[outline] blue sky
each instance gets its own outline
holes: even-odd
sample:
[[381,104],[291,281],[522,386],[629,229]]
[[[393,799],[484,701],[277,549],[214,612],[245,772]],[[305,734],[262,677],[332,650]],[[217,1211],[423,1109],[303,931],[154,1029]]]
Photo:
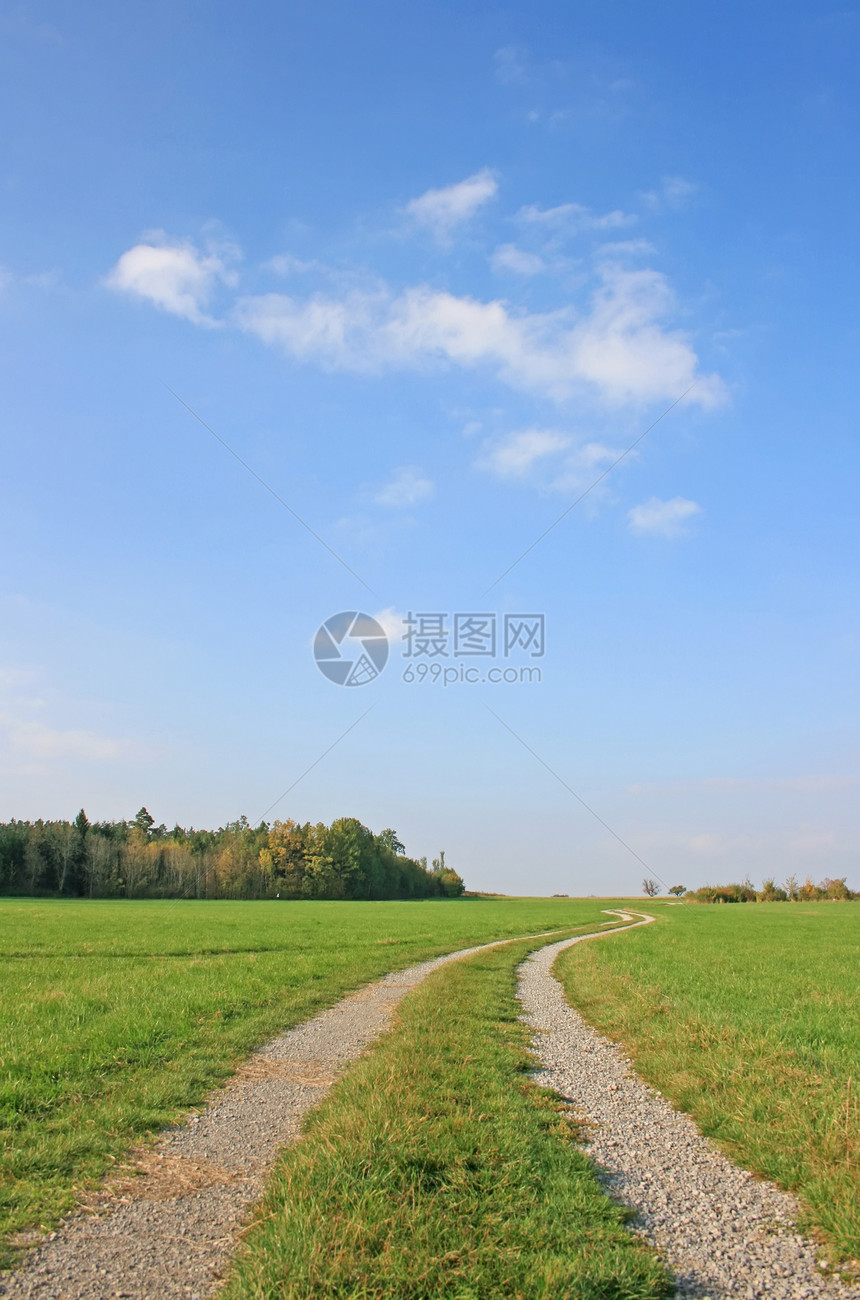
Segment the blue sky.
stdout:
[[[345,3],[239,6],[172,4],[17,4],[2,8],[0,296],[3,380],[0,606],[0,817],[129,816],[144,802],[160,822],[204,825],[260,815],[366,711],[364,718],[268,814],[305,820],[354,814],[377,830],[393,824],[414,855],[445,853],[471,887],[520,892],[629,893],[648,875],[689,886],[748,875],[844,876],[860,887],[857,542],[857,5],[614,3],[508,5]],[[540,683],[408,683],[398,630],[409,611],[546,615]],[[350,690],[325,680],[310,653],[316,627],[343,609],[377,615],[393,636],[389,662],[378,680]],[[684,398],[500,583],[486,590],[684,392]],[[322,547],[172,394],[178,395],[344,562]]]

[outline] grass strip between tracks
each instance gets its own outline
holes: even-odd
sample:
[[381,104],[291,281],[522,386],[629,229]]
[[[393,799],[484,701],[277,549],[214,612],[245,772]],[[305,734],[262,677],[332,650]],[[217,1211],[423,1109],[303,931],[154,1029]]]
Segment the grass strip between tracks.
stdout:
[[605,1196],[589,1163],[575,1145],[577,1133],[556,1098],[531,1083],[527,1030],[518,1022],[514,969],[536,943],[514,943],[447,966],[426,980],[401,1005],[396,1028],[350,1071],[311,1118],[303,1141],[283,1154],[229,1278],[223,1300],[257,1297],[398,1298],[559,1297],[650,1300],[667,1292],[669,1279],[653,1251],[625,1228],[625,1214]]

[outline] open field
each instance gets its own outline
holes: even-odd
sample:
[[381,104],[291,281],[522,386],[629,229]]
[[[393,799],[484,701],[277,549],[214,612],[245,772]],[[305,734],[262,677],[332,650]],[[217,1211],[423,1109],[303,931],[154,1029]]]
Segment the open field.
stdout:
[[[499,938],[606,924],[602,900],[461,900],[400,903],[0,902],[0,966],[4,1007],[0,1076],[0,1219],[8,1264],[21,1230],[54,1222],[134,1144],[201,1100],[255,1046],[379,975],[446,951]],[[436,973],[403,1003],[398,1029],[348,1073],[310,1124],[308,1139],[282,1156],[262,1216],[230,1282],[233,1297],[273,1294],[273,1278],[289,1268],[293,1297],[310,1295],[321,1278],[329,1295],[519,1294],[645,1297],[662,1293],[665,1274],[646,1249],[628,1237],[551,1102],[523,1078],[525,1031],[516,1021],[512,971],[532,942],[485,953]],[[641,1071],[741,1163],[801,1194],[808,1227],[820,1231],[842,1257],[860,1255],[858,1141],[860,911],[851,903],[669,907],[658,901],[646,905],[659,922],[603,943],[577,945],[556,963],[572,1002],[600,1029],[626,1044]]]
[[0,899],[0,985],[3,991],[3,1025],[0,1055],[0,1242],[27,1227],[49,1224],[74,1204],[78,1190],[93,1185],[133,1142],[158,1129],[195,1104],[255,1045],[334,1002],[344,993],[380,975],[446,951],[499,938],[604,921],[599,900],[458,900],[397,903],[212,903],[31,901]]
[[625,1229],[623,1213],[603,1194],[591,1166],[573,1144],[575,1131],[549,1094],[528,1081],[527,1031],[516,1019],[521,1009],[514,999],[515,967],[535,945],[532,941],[485,952],[436,972],[405,1000],[398,1015],[398,1027],[342,1079],[309,1122],[305,1140],[284,1152],[227,1286],[228,1300],[277,1296],[287,1300],[309,1300],[312,1296],[413,1299],[454,1296],[466,1300],[491,1296],[580,1297],[584,1300],[651,1300],[669,1290],[667,1274],[652,1250]]
[[667,907],[657,902],[646,906],[660,922],[615,938],[608,944],[580,944],[562,955],[555,967],[571,1001],[596,1028],[627,1046],[640,1074],[696,1119],[698,1125],[740,1163],[799,1194],[806,1208],[805,1227],[823,1233],[837,1254],[857,1259],[860,1251],[860,906],[834,903]]

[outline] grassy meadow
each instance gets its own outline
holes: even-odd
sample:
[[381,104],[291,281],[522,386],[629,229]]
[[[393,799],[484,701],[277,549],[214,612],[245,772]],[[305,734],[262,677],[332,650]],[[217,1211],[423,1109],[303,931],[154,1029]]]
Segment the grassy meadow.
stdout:
[[202,1101],[208,1090],[226,1077],[241,1057],[269,1037],[305,1019],[368,980],[446,951],[502,938],[605,921],[599,900],[428,900],[420,902],[130,902],[0,899],[0,991],[3,1009],[0,1046],[0,1244],[7,1265],[21,1230],[49,1226],[74,1204],[80,1190],[93,1186],[130,1146]]
[[223,1300],[310,1300],[321,1295],[331,1300],[483,1300],[489,1296],[553,1300],[564,1295],[586,1300],[652,1300],[670,1291],[669,1277],[654,1251],[625,1228],[625,1214],[604,1195],[591,1165],[575,1145],[577,1132],[552,1095],[529,1082],[528,1032],[517,1018],[521,1008],[514,998],[516,966],[535,945],[533,941],[488,951],[435,972],[400,1004],[397,1031],[384,1037],[373,1052],[356,1063],[309,1120],[303,1142],[284,1151],[227,1282]]
[[821,1235],[839,1256],[860,1261],[860,906],[851,903],[755,904],[728,906],[670,906],[651,901],[645,907],[659,922],[601,943],[581,944],[562,954],[555,966],[570,1000],[595,1027],[627,1047],[641,1075],[697,1120],[699,1127],[742,1164],[799,1194],[805,1207],[805,1226]]
[[[0,1263],[11,1264],[28,1228],[51,1226],[135,1144],[198,1104],[253,1047],[386,972],[459,947],[550,931],[598,928],[606,922],[604,900],[472,899],[407,902],[94,902],[0,899],[0,1136]],[[404,1000],[395,1031],[352,1068],[309,1122],[306,1141],[282,1153],[265,1202],[228,1282],[229,1300],[268,1296],[401,1296],[558,1295],[644,1300],[663,1294],[669,1282],[654,1254],[624,1230],[622,1213],[603,1196],[567,1118],[527,1078],[526,1036],[513,998],[515,965],[536,944],[526,942],[488,952],[439,971]],[[658,923],[563,953],[555,968],[571,1000],[597,1028],[626,1045],[641,1074],[685,1110],[738,1161],[801,1195],[809,1228],[843,1258],[860,1258],[860,1106],[860,906],[834,903],[668,906],[658,900],[644,905]]]

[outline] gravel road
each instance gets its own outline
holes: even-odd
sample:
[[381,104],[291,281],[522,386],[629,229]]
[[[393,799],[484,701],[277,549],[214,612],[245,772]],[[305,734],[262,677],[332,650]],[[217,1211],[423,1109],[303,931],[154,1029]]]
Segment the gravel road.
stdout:
[[139,1152],[129,1169],[111,1180],[88,1208],[73,1215],[26,1256],[23,1265],[13,1273],[0,1274],[0,1296],[5,1300],[106,1300],[110,1297],[129,1297],[138,1300],[196,1300],[214,1294],[235,1247],[236,1238],[253,1204],[260,1198],[268,1171],[280,1148],[297,1140],[305,1114],[322,1100],[340,1074],[389,1026],[394,1010],[407,992],[438,967],[486,948],[500,946],[498,942],[455,952],[389,975],[347,997],[313,1019],[274,1039],[254,1053],[228,1084],[213,1095],[204,1111],[163,1134],[155,1146]]
[[529,957],[519,969],[519,997],[525,1009],[524,1021],[536,1031],[532,1047],[541,1064],[535,1081],[562,1094],[576,1115],[592,1125],[586,1151],[604,1172],[604,1183],[611,1195],[637,1211],[636,1228],[655,1243],[675,1274],[680,1300],[766,1297],[770,1300],[799,1300],[824,1296],[831,1300],[860,1300],[860,1288],[822,1274],[814,1244],[802,1237],[795,1228],[797,1204],[787,1193],[737,1167],[706,1140],[688,1117],[676,1111],[666,1099],[635,1076],[629,1059],[618,1046],[597,1034],[566,1001],[561,984],[550,974],[553,963],[562,949],[595,936],[584,936],[548,945]]

